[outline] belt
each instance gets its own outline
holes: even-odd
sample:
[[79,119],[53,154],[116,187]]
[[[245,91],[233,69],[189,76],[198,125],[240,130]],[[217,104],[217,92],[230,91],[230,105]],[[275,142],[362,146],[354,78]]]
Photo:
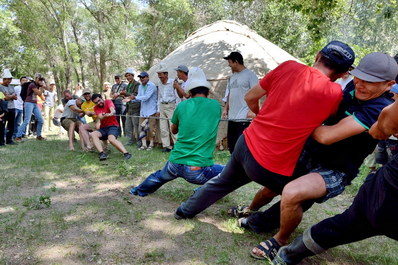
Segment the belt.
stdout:
[[168,102],[161,102],[161,104],[170,104],[175,103],[175,101],[172,101]]

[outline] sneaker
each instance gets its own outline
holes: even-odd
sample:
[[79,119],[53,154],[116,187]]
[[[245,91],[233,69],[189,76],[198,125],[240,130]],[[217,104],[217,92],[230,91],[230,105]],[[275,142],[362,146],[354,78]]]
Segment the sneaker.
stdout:
[[145,146],[141,146],[141,147],[137,149],[141,150],[146,150],[148,148]]
[[172,150],[172,149],[165,147],[167,148],[162,149],[162,152],[171,152]]
[[146,150],[148,151],[153,149],[153,146],[149,146]]
[[108,157],[108,155],[106,153],[102,152],[99,154],[99,160],[102,161],[106,160]]
[[124,153],[123,155],[125,160],[127,160],[131,158],[133,156],[131,154],[127,152],[128,153]]
[[37,136],[36,139],[40,141],[47,140],[45,138],[41,136]]

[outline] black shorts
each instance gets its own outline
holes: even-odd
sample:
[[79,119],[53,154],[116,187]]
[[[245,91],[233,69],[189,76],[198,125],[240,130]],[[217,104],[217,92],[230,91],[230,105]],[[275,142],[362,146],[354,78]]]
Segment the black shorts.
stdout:
[[110,126],[102,128],[101,128],[98,130],[97,131],[101,133],[100,141],[101,140],[107,140],[109,135],[113,135],[117,138],[119,135],[119,127],[117,126]]

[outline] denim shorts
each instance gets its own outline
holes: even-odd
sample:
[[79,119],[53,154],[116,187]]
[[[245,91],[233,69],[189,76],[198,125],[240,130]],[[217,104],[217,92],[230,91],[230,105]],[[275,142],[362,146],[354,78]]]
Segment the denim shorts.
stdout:
[[107,127],[101,128],[97,131],[101,133],[100,141],[101,140],[107,140],[109,135],[113,135],[117,138],[119,135],[119,133],[118,126],[109,126]]
[[346,174],[343,172],[335,170],[327,169],[321,167],[317,167],[317,168],[311,170],[312,173],[317,173],[321,175],[325,182],[327,193],[326,195],[315,201],[320,202],[324,202],[329,199],[337,196],[343,192],[345,188],[345,184]]

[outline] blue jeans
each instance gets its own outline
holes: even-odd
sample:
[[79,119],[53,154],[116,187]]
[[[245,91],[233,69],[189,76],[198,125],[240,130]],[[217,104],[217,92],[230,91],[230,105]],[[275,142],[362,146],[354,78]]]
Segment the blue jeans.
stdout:
[[154,173],[150,175],[138,186],[131,189],[130,193],[136,195],[142,196],[142,197],[154,192],[166,183],[179,177],[183,178],[190,183],[202,185],[206,183],[209,180],[221,173],[224,167],[223,165],[215,164],[211,166],[198,168],[199,167],[193,167],[181,164],[176,164],[168,161],[162,170],[159,170]]
[[15,116],[14,129],[13,138],[15,138],[17,134],[18,130],[22,123],[23,114],[23,110],[17,109],[15,109]]
[[30,122],[33,113],[38,123],[37,126],[37,137],[41,136],[42,128],[44,122],[42,116],[41,112],[36,103],[26,102],[24,104],[24,119],[23,123],[19,128],[16,137],[21,137],[26,133],[26,129]]

